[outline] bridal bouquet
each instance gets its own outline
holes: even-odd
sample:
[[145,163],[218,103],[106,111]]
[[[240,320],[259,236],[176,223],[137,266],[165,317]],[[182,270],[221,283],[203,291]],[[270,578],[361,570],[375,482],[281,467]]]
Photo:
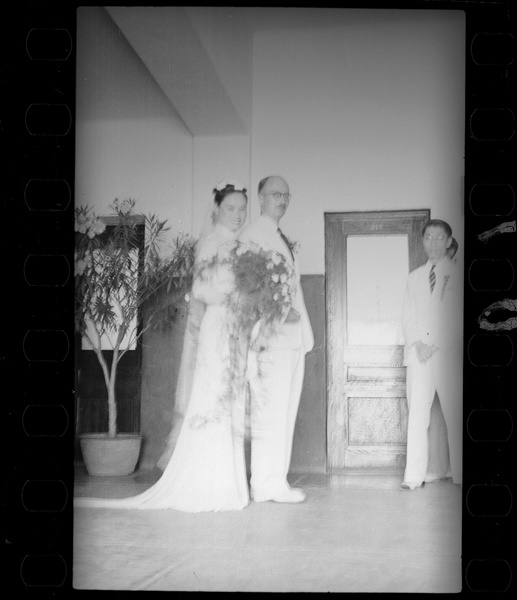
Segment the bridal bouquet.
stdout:
[[254,328],[258,334],[257,326],[272,333],[287,314],[292,303],[294,270],[279,252],[265,250],[256,245],[236,242],[232,247],[226,260],[230,265],[233,278],[233,290],[229,297],[230,312],[233,318],[234,324],[241,334],[245,332],[250,336]]
[[226,322],[228,337],[228,355],[222,358],[225,365],[223,374],[224,390],[219,399],[221,404],[210,416],[196,417],[197,425],[219,417],[235,404],[241,402],[246,385],[246,376],[248,365],[248,355],[250,348],[259,351],[267,347],[268,340],[278,329],[284,321],[291,307],[295,288],[295,271],[282,254],[264,249],[255,244],[232,241],[220,246],[217,255],[198,263],[195,275],[199,280],[207,280],[211,279],[216,290],[225,294],[228,308]]
[[258,245],[232,242],[219,257],[219,264],[222,269],[228,269],[231,290],[228,297],[229,359],[227,374],[228,399],[238,399],[240,390],[244,389],[249,349],[260,350],[266,348],[268,339],[280,327],[291,307],[294,290],[294,271],[283,255],[274,251],[265,250]]

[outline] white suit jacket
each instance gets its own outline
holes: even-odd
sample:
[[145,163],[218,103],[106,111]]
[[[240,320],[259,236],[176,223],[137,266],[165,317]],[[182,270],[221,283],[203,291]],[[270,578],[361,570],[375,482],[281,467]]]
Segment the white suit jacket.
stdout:
[[448,353],[461,347],[463,328],[462,301],[462,281],[459,276],[457,266],[445,256],[435,267],[436,281],[433,292],[430,291],[429,276],[432,265],[430,261],[409,273],[403,304],[402,324],[405,344],[404,364],[410,366],[419,364],[413,344],[417,341],[436,346],[440,352]]
[[277,334],[271,338],[267,350],[303,348],[304,352],[310,351],[314,345],[314,341],[312,329],[306,308],[300,281],[300,275],[297,261],[293,259],[287,246],[277,231],[277,226],[275,222],[265,215],[261,215],[257,220],[244,228],[239,236],[238,240],[247,243],[255,243],[267,251],[271,250],[282,254],[295,269],[295,292],[293,298],[292,306],[300,315],[300,321],[292,323],[284,323]]

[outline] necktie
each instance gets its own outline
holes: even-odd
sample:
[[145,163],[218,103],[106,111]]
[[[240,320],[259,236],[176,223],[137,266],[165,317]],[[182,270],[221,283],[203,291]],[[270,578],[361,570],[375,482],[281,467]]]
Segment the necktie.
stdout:
[[433,265],[430,272],[429,276],[429,280],[431,293],[433,292],[435,286],[436,280],[436,275],[434,271],[435,267],[435,265]]
[[293,260],[294,262],[294,255],[292,251],[287,238],[283,233],[279,227],[277,230],[277,231],[283,240],[289,250],[290,253]]

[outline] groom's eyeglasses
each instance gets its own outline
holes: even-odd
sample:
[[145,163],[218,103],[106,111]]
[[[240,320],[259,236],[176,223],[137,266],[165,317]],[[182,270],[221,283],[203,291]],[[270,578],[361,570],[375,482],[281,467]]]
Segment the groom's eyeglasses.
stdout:
[[261,194],[264,196],[271,195],[277,200],[281,200],[283,197],[283,199],[288,201],[291,199],[292,195],[289,193],[272,192],[270,193],[265,193]]
[[424,236],[424,240],[429,241],[427,242],[436,241],[443,241],[448,238],[447,237],[447,236],[443,234],[440,234],[436,236],[426,235]]

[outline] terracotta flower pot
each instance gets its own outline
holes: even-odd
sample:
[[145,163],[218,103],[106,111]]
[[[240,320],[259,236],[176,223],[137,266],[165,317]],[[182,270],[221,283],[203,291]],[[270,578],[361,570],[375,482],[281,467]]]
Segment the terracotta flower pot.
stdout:
[[134,472],[139,456],[142,438],[140,434],[122,433],[113,438],[109,438],[107,433],[91,433],[89,434],[81,434],[79,440],[84,462],[88,473],[93,476],[119,476],[128,475]]

